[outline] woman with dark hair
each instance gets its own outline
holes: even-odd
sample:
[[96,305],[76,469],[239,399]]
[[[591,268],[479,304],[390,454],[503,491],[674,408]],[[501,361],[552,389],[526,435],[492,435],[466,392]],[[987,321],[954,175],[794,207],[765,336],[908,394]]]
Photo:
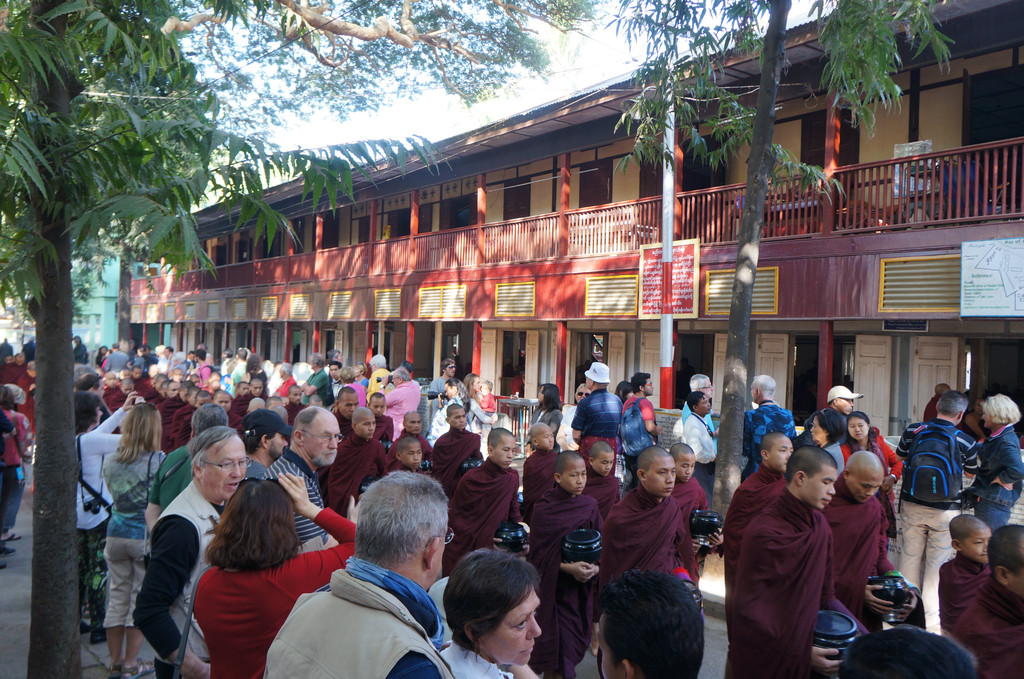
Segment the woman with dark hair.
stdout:
[[886,475],[878,494],[889,523],[888,533],[891,538],[896,538],[896,520],[894,510],[894,498],[892,489],[902,474],[903,464],[882,436],[878,428],[870,426],[870,420],[867,414],[861,411],[853,411],[847,417],[847,441],[840,446],[845,462],[853,452],[865,450],[873,453],[879,457]]
[[446,408],[451,405],[461,405],[465,407],[469,399],[465,385],[458,378],[451,378],[445,381],[444,397],[440,408],[438,408],[431,420],[426,438],[432,446],[438,438],[448,432],[449,428],[446,417]]
[[111,661],[110,672],[112,676],[121,675],[123,679],[132,679],[152,672],[153,663],[139,662],[138,656],[143,642],[143,633],[132,625],[135,602],[145,574],[146,531],[145,514],[152,480],[165,456],[160,450],[162,427],[160,413],[150,404],[142,404],[130,411],[121,422],[121,435],[116,454],[107,456],[102,463],[103,478],[112,496],[111,512],[103,555],[107,565],[109,587],[104,625]]
[[266,386],[268,382],[266,375],[262,367],[262,360],[259,355],[253,353],[247,357],[245,367],[246,375],[246,379],[250,381],[254,378],[258,378],[262,381],[263,387],[260,394],[254,394],[255,397],[266,398],[268,394]]
[[[263,677],[268,649],[299,596],[314,591],[328,583],[333,572],[343,567],[354,551],[355,523],[328,509],[322,509],[309,501],[304,480],[283,473],[277,480],[245,479],[227,503],[207,550],[211,569],[203,575],[198,585],[194,614],[203,631],[210,655],[210,679],[255,679]],[[300,553],[301,542],[296,531],[294,514],[311,519],[340,543],[331,549]],[[356,510],[351,505],[349,515],[355,518]]]
[[840,443],[846,432],[846,418],[832,408],[825,408],[814,413],[811,417],[811,435],[815,444],[830,454],[835,461],[839,471],[843,471],[845,464]]
[[107,346],[101,345],[96,351],[94,362],[96,368],[101,371],[104,371],[103,365],[110,352]]
[[534,412],[533,424],[540,423],[547,424],[553,433],[557,433],[563,418],[561,398],[557,385],[550,383],[545,383],[540,386],[538,398],[540,407]]
[[[538,595],[539,575],[531,564],[507,552],[483,548],[467,555],[454,568],[446,585],[443,598],[447,624],[451,630],[454,644],[440,652],[457,679],[535,679],[536,675],[527,665],[534,646],[534,639],[542,633],[535,616],[539,603]],[[500,671],[499,666],[510,666],[508,672]]]
[[468,401],[462,404],[466,407],[467,431],[481,435],[481,439],[485,441],[492,426],[497,418],[484,411],[479,403],[481,379],[479,375],[472,373],[465,377],[465,387],[468,394]]
[[625,380],[618,383],[615,389],[615,393],[624,404],[632,394],[633,390],[630,382]]

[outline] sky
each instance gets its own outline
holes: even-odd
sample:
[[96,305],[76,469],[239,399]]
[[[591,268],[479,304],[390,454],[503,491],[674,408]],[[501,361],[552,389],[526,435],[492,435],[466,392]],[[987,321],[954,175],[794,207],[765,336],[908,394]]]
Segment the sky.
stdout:
[[[581,89],[630,73],[640,66],[644,53],[643,47],[630,48],[624,39],[616,35],[614,27],[605,27],[610,21],[606,18],[589,30],[571,34],[559,41],[565,46],[552,56],[550,72],[546,78],[526,78],[513,82],[499,96],[469,107],[457,97],[439,90],[411,100],[396,99],[392,104],[376,112],[355,114],[345,121],[331,121],[320,118],[311,123],[309,117],[296,117],[291,123],[279,125],[273,139],[282,149],[311,148],[370,139],[420,136],[435,142],[511,116],[561,98]],[[795,0],[789,16],[789,26],[800,25],[808,20],[812,0]]]

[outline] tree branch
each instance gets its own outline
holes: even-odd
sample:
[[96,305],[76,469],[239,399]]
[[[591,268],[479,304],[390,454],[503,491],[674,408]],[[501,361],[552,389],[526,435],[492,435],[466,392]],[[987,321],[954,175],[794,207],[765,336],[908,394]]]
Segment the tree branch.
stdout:
[[220,24],[225,21],[224,17],[220,17],[209,13],[196,13],[188,21],[183,21],[177,17],[169,17],[161,28],[161,32],[167,35],[173,32],[190,32],[196,28],[199,24],[209,23]]

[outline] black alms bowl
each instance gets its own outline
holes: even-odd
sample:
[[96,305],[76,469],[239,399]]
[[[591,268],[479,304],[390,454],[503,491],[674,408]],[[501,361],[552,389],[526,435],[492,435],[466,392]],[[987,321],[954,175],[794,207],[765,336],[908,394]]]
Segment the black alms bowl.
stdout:
[[820,648],[835,649],[841,656],[854,640],[858,634],[857,625],[851,617],[839,612],[827,610],[820,610],[817,615],[817,620],[814,630],[813,645]]
[[459,474],[460,476],[464,474],[471,469],[482,465],[483,461],[482,459],[475,457],[470,457],[465,460],[460,464],[459,469]]
[[708,536],[722,531],[724,522],[721,514],[717,512],[705,510],[694,510],[690,520],[691,536],[700,544],[706,546],[711,544]]
[[366,476],[361,482],[359,488],[359,495],[365,493],[372,484],[379,480],[379,478],[374,476]]
[[870,576],[867,581],[867,585],[879,585],[881,589],[873,591],[873,596],[893,604],[893,610],[883,615],[883,620],[890,623],[898,622],[901,617],[899,611],[910,599],[909,589],[901,576]]
[[565,536],[562,543],[562,559],[564,563],[584,562],[591,563],[596,563],[600,560],[602,551],[602,535],[595,529],[577,529]]
[[498,541],[497,546],[502,549],[515,553],[522,551],[527,539],[527,534],[525,529],[521,524],[512,522],[501,522],[494,536]]

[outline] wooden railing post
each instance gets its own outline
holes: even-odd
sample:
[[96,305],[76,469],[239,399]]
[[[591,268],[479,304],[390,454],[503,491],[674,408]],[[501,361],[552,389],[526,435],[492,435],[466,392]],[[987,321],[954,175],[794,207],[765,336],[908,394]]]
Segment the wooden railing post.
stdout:
[[410,261],[408,270],[415,270],[417,261],[417,241],[416,237],[419,233],[419,189],[412,189],[410,197],[410,237],[409,241],[410,245]]
[[486,221],[487,204],[486,191],[486,174],[480,173],[477,178],[477,186],[476,193],[477,197],[476,242],[476,247],[478,255],[478,263],[481,264],[485,263],[485,253],[486,247],[483,226]]
[[[826,122],[826,133],[823,170],[827,181],[832,179],[838,164],[838,157],[840,144],[841,110],[838,105],[838,96],[831,92],[828,99],[829,103]],[[830,187],[828,193],[830,200],[827,207],[823,206],[821,236],[830,236],[834,230],[839,207],[839,193]]]
[[570,194],[570,157],[568,153],[559,155],[558,211],[558,257],[567,257],[569,252],[569,229],[567,212],[569,208]]

